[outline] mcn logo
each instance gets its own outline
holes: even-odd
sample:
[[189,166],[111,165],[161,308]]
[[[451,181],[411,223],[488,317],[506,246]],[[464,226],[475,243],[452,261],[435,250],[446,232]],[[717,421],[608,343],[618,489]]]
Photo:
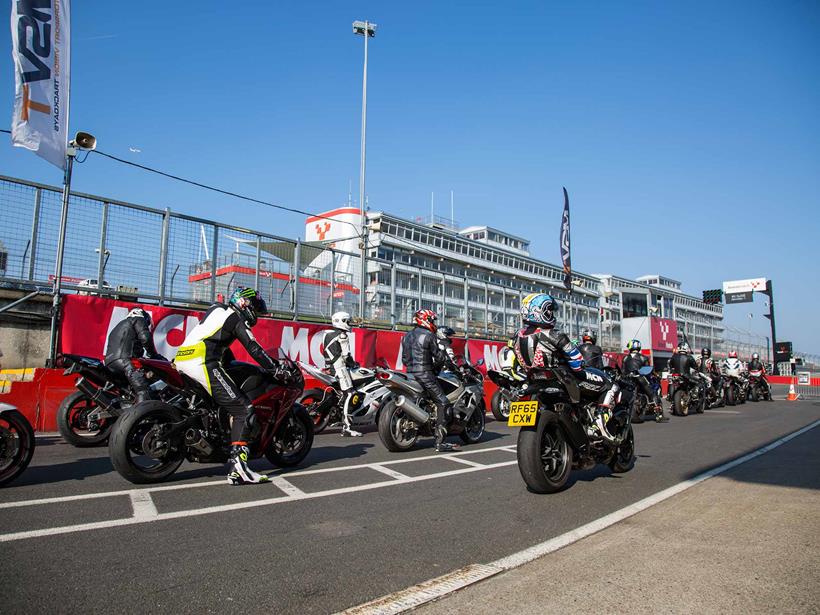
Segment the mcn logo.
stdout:
[[328,233],[331,227],[330,221],[323,224],[316,224],[315,226],[316,232],[320,241],[323,241]]

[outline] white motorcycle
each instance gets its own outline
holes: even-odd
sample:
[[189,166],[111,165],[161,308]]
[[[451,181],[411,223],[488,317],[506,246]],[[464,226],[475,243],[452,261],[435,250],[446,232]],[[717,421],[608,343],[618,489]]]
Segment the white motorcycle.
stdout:
[[[338,379],[334,374],[300,361],[300,366],[305,373],[319,381],[324,387],[308,389],[304,392],[300,401],[307,411],[314,425],[314,433],[319,433],[329,426],[343,423],[343,410],[340,403],[343,397]],[[350,414],[352,427],[375,425],[376,415],[383,400],[390,392],[379,380],[374,370],[359,367],[350,371],[355,393],[351,401]]]

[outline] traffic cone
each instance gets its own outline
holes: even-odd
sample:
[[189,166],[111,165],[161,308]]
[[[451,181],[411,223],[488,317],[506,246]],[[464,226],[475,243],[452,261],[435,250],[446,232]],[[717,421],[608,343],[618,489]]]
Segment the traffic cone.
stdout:
[[796,401],[798,398],[795,391],[794,382],[790,383],[789,391],[787,397],[787,401]]

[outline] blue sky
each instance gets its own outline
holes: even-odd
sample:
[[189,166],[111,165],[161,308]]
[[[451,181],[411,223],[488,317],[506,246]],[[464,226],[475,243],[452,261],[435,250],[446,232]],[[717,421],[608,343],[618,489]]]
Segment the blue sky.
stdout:
[[[775,281],[779,337],[806,351],[820,352],[820,328],[814,326],[820,295],[816,281],[820,163],[820,3],[808,1],[643,2],[365,2],[127,3],[83,0],[73,5],[73,74],[70,129],[94,132],[101,150],[151,166],[300,209],[319,211],[341,205],[358,182],[362,39],[351,34],[351,21],[368,18],[380,25],[371,47],[368,128],[368,192],[371,208],[410,217],[428,212],[431,190],[445,213],[450,190],[455,190],[456,218],[463,224],[489,224],[532,239],[534,255],[556,262],[562,184],[568,187],[572,201],[573,263],[578,270],[634,276],[659,272],[682,281],[693,295],[729,279],[765,276]],[[289,236],[302,235],[304,219],[187,187],[93,156],[75,174],[75,189],[207,217]],[[0,145],[0,173],[57,185],[61,173],[33,154]],[[14,93],[9,30],[0,28],[4,93],[0,98],[0,116],[9,124]],[[753,332],[768,334],[760,297],[755,304],[727,307],[727,322],[748,329],[751,311]]]

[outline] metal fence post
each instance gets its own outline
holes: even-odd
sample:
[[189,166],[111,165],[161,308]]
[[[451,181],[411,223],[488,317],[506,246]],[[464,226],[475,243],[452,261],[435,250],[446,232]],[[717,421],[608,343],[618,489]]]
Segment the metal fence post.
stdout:
[[28,279],[33,281],[35,274],[36,257],[37,251],[37,242],[39,221],[41,201],[41,189],[36,187],[35,191],[34,212],[33,210],[32,225],[30,239],[30,249],[29,264]]
[[484,282],[484,297],[485,325],[484,329],[485,335],[489,335],[489,293],[488,286],[487,282]]
[[465,334],[469,335],[469,280],[465,275],[464,280],[464,330]]
[[210,301],[213,304],[216,300],[217,263],[218,257],[218,247],[219,227],[215,225],[213,226],[214,234],[212,245],[211,264],[211,278]]
[[98,262],[97,285],[98,296],[103,286],[103,281],[106,262],[105,256],[106,246],[107,224],[108,220],[109,204],[108,202],[103,202],[103,206],[100,233],[99,248],[98,246],[99,255]]
[[160,267],[158,280],[159,300],[159,306],[164,305],[165,297],[165,283],[167,272],[168,247],[170,222],[170,208],[165,208],[163,215],[161,243],[160,260]]
[[397,325],[396,302],[397,274],[397,270],[395,260],[391,264],[391,296],[390,302],[391,320],[391,328],[395,331]]
[[503,336],[507,338],[509,329],[508,326],[508,313],[507,298],[506,287],[502,287],[502,303],[503,335]]
[[422,292],[422,274],[420,269],[417,269],[418,283],[418,304],[417,309],[419,310],[423,309],[422,306],[423,299]]
[[261,256],[261,237],[257,234],[256,249],[256,258],[255,269],[254,284],[254,288],[259,294],[260,290],[260,278]]
[[446,277],[445,273],[442,273],[442,290],[441,295],[442,299],[441,304],[441,320],[443,323],[446,319]]
[[293,319],[297,321],[299,313],[299,284],[300,274],[301,252],[301,240],[297,239],[294,252],[294,271],[292,287],[293,289]]
[[335,253],[331,248],[330,253],[331,260],[330,281],[330,315],[331,317],[335,310],[336,272],[336,258]]

